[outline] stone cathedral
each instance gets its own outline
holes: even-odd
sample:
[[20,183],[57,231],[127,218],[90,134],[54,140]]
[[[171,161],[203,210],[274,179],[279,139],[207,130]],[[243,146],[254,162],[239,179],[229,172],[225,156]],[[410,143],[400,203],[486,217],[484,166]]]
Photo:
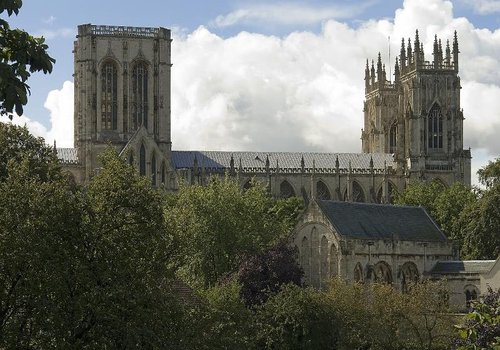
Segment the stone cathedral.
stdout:
[[427,60],[417,32],[413,42],[403,40],[400,53],[395,63],[393,80],[389,79],[379,53],[377,61],[366,62],[365,75],[364,127],[361,132],[362,153],[350,153],[191,151],[172,151],[171,132],[171,34],[169,29],[94,25],[87,24],[78,26],[77,39],[74,44],[74,148],[58,148],[57,152],[62,164],[74,177],[76,183],[87,183],[99,170],[98,155],[107,147],[112,146],[156,186],[175,191],[181,181],[191,184],[204,184],[213,176],[228,174],[238,179],[242,188],[250,187],[252,179],[263,182],[274,197],[302,196],[310,203],[293,234],[308,283],[320,287],[326,279],[337,275],[352,281],[382,281],[395,284],[404,290],[407,282],[423,275],[448,278],[458,284],[453,287],[458,304],[480,293],[484,275],[493,280],[499,273],[500,263],[492,261],[477,264],[452,261],[457,256],[451,244],[423,209],[398,207],[380,203],[390,203],[393,191],[402,191],[409,182],[435,180],[446,186],[459,182],[470,185],[470,150],[463,150],[463,113],[460,107],[459,49],[457,35],[444,45],[436,38],[433,45],[432,60]]
[[[470,150],[463,150],[463,113],[460,107],[459,49],[456,34],[451,45],[447,42],[444,49],[436,37],[431,61],[426,61],[417,33],[413,43],[403,41],[400,54],[396,61],[393,81],[389,80],[379,54],[377,61],[366,64],[365,75],[364,126],[361,133],[362,153],[258,152],[202,151],[172,151],[170,82],[171,76],[171,37],[169,29],[93,25],[87,24],[78,26],[78,34],[74,46],[74,80],[75,92],[74,107],[75,147],[70,149],[58,149],[59,157],[78,183],[85,183],[99,170],[97,155],[110,144],[138,168],[140,174],[151,178],[152,185],[175,190],[180,181],[203,184],[211,177],[228,173],[238,177],[242,187],[247,187],[253,178],[266,184],[275,197],[298,196],[357,202],[390,203],[392,191],[401,190],[411,181],[436,179],[448,187],[456,181],[470,185]],[[312,173],[316,179],[314,186],[309,185]]]

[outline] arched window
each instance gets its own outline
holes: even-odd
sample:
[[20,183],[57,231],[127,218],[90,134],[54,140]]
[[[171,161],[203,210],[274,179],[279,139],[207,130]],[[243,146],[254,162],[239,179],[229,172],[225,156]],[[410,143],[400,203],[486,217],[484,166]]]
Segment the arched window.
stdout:
[[316,198],[322,200],[330,200],[331,198],[330,191],[329,191],[327,186],[326,185],[323,181],[319,180],[317,183],[316,190]]
[[280,184],[280,197],[283,198],[289,198],[295,196],[295,192],[293,188],[289,182],[285,180]]
[[[397,191],[395,185],[390,181],[389,181],[387,187],[388,185],[388,203],[393,204],[394,202],[394,198],[396,197]],[[383,204],[381,203],[385,203],[385,199],[383,195],[383,186],[381,186],[378,191],[377,194],[377,202]]]
[[473,301],[477,300],[478,296],[477,288],[476,287],[472,285],[469,285],[465,287],[465,291],[466,307],[467,308],[469,309],[471,306],[472,301]]
[[101,71],[101,128],[107,130],[117,130],[117,109],[118,111],[117,102],[117,68],[115,62],[109,61],[103,64]]
[[316,287],[320,287],[320,262],[319,251],[320,245],[319,234],[316,228],[317,227],[313,227],[311,234],[311,252],[310,275],[310,282],[312,286]]
[[145,176],[146,174],[146,153],[144,145],[142,144],[140,149],[139,162],[139,172],[141,176]]
[[306,280],[306,283],[309,283],[310,273],[310,247],[308,239],[304,236],[301,243],[300,255],[301,259],[301,265],[304,271],[304,276]]
[[156,164],[156,158],[154,152],[153,153],[151,159],[151,174],[152,186],[156,186],[156,178],[157,180],[156,171],[157,173]]
[[354,270],[354,282],[359,283],[363,283],[364,280],[363,275],[363,271],[362,267],[360,263],[357,263]]
[[334,277],[338,275],[338,267],[339,265],[338,260],[339,258],[337,248],[333,243],[330,248],[330,277]]
[[412,262],[407,262],[402,265],[400,279],[401,277],[401,290],[404,294],[405,293],[409,291],[409,285],[412,283],[416,283],[419,279],[419,274],[417,266]]
[[142,62],[138,62],[134,67],[132,71],[132,111],[134,128],[136,129],[142,125],[146,128],[148,127],[148,69],[146,63]]
[[163,160],[161,168],[161,184],[163,184],[164,185],[166,181],[166,172],[165,163]]
[[392,283],[392,272],[390,267],[386,262],[382,261],[381,261],[374,265],[373,270],[373,274],[374,282],[379,283],[393,284]]
[[397,123],[395,123],[390,127],[389,136],[389,153],[396,153],[397,145]]
[[366,202],[364,192],[361,186],[358,182],[354,181],[353,180],[352,189],[352,201],[355,202]]
[[434,149],[438,150],[443,148],[443,120],[440,107],[435,103],[428,116],[427,130],[428,134],[428,149]]
[[133,165],[134,161],[133,153],[131,152],[130,151],[128,162],[129,160],[129,165]]
[[327,238],[323,235],[321,239],[320,248],[320,270],[321,278],[320,276],[321,286],[323,287],[329,276],[328,269],[329,269],[328,258],[329,253],[328,248],[328,242]]

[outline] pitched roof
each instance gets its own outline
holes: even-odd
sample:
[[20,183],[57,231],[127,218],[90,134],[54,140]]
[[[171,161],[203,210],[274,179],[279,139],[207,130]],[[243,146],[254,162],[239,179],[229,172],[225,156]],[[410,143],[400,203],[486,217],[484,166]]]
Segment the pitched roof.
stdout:
[[235,152],[227,151],[172,151],[172,161],[176,169],[189,168],[193,168],[195,157],[199,167],[203,167],[215,171],[223,171],[230,168],[231,156],[234,161],[234,168],[238,170],[241,159],[241,166],[245,172],[255,172],[257,173],[266,171],[266,160],[269,159],[269,166],[273,173],[278,166],[279,172],[286,173],[299,172],[301,168],[302,157],[304,160],[304,167],[306,172],[311,172],[314,160],[316,172],[334,172],[336,168],[336,160],[338,159],[340,171],[348,171],[350,165],[354,173],[369,169],[371,158],[373,162],[374,171],[381,172],[384,170],[385,166],[395,168],[394,158],[392,154],[380,153],[323,153],[301,152],[255,152],[247,151],[243,152],[239,151]]
[[77,149],[75,148],[58,148],[56,149],[57,153],[57,156],[59,160],[62,164],[78,164],[78,160]]
[[438,261],[430,272],[432,274],[474,274],[478,273],[480,274],[489,272],[495,263],[495,260],[468,260],[463,261]]
[[397,206],[391,205],[315,200],[321,210],[340,235],[357,239],[385,239],[409,241],[433,241],[446,242],[447,240],[445,236],[422,207]]

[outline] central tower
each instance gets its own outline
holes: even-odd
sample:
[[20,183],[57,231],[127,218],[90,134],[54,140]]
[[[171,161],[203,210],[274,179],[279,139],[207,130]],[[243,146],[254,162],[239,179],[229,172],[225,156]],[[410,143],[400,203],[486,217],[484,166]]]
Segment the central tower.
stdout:
[[459,63],[458,57],[459,51],[456,31],[451,46],[447,40],[444,51],[442,41],[435,36],[433,47],[433,61],[425,61],[423,44],[420,42],[417,30],[414,42],[402,40],[400,55],[396,59],[393,83],[387,80],[386,72],[379,53],[376,68],[373,60],[370,67],[367,60],[365,72],[364,128],[362,132],[362,148],[364,153],[393,153],[397,164],[398,171],[403,172],[410,178],[417,178],[423,180],[440,179],[446,186],[458,181],[470,186],[470,150],[463,150],[463,112],[460,106],[460,79],[458,75]]
[[[78,35],[74,45],[75,85],[74,115],[75,131],[75,147],[78,153],[78,157],[85,169],[85,181],[89,180],[97,166],[96,157],[109,144],[114,145],[119,153],[132,143],[137,142],[137,147],[130,146],[130,161],[138,163],[141,174],[156,178],[157,168],[156,163],[170,164],[171,156],[170,92],[171,86],[171,31],[164,28],[153,28],[110,26],[100,26],[87,24],[78,26]],[[141,140],[134,140],[139,133]]]

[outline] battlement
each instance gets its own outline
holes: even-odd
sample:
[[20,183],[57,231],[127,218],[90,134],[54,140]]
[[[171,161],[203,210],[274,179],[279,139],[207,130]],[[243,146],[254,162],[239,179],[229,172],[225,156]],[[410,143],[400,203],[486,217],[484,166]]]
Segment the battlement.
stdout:
[[420,42],[419,35],[417,29],[413,45],[413,49],[410,37],[406,43],[404,37],[402,40],[400,54],[396,59],[394,70],[394,84],[387,80],[385,66],[382,62],[380,53],[379,51],[376,67],[373,59],[370,68],[368,60],[366,61],[365,74],[365,93],[368,94],[374,91],[395,89],[395,87],[405,75],[417,72],[432,71],[447,73],[458,73],[458,52],[459,54],[457,34],[455,30],[452,46],[450,48],[450,43],[447,39],[444,52],[441,40],[435,36],[433,47],[433,61],[426,61],[424,52],[423,43]]
[[141,27],[119,26],[98,25],[86,24],[78,26],[78,36],[84,36],[88,35],[97,36],[106,36],[134,38],[170,38],[170,32],[168,29],[160,27],[156,28],[152,27]]

